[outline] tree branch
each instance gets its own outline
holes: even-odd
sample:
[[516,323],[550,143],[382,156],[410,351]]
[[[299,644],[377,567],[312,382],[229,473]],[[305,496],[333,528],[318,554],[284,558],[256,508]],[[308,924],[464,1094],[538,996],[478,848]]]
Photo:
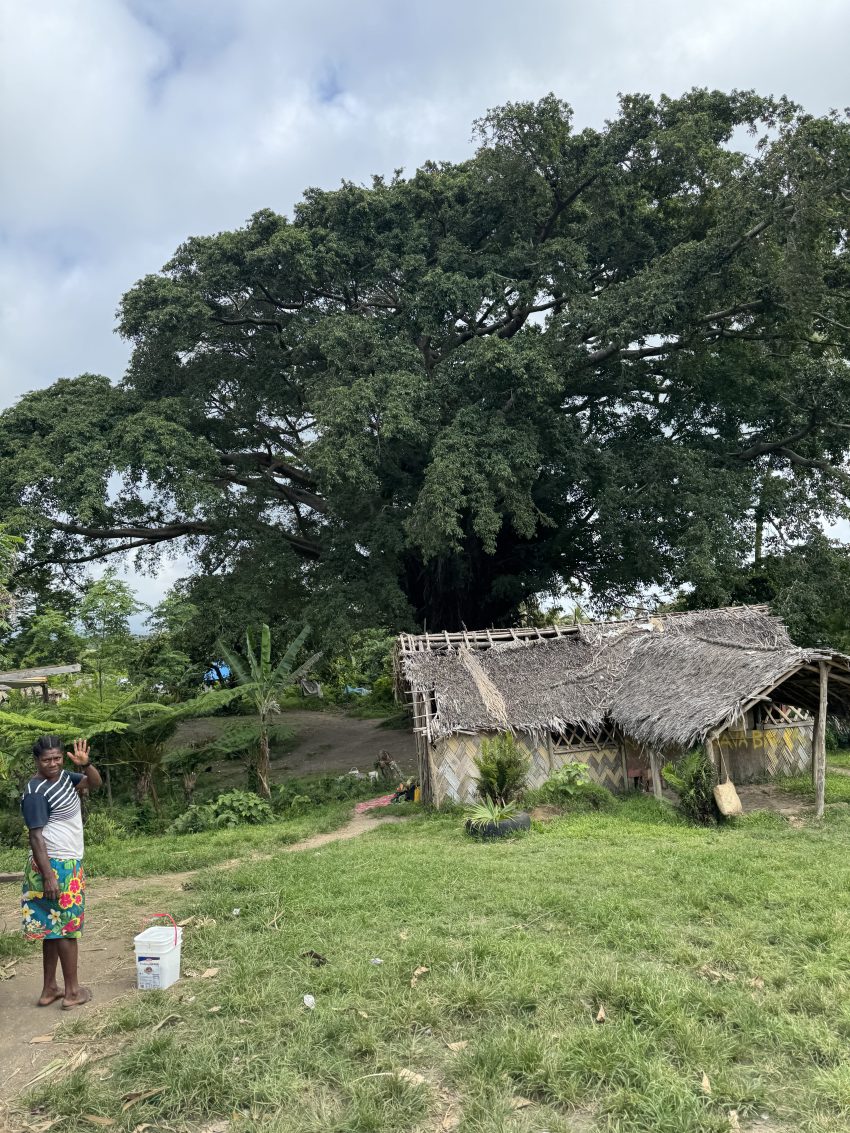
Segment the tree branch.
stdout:
[[806,426],[781,440],[757,442],[744,451],[734,453],[735,458],[745,461],[755,459],[763,455],[782,452],[790,445],[794,444],[808,436],[818,427],[815,422],[811,422]]
[[[219,529],[210,524],[192,521],[171,524],[158,528],[149,528],[138,526],[107,528],[90,527],[51,519],[51,526],[58,530],[88,539],[130,539],[131,541],[118,547],[108,548],[87,558],[61,560],[67,562],[79,562],[92,561],[108,555],[172,540],[191,535],[212,535]],[[321,545],[315,541],[297,536],[281,527],[274,527],[275,531],[298,552],[306,558],[317,559],[321,557]]]
[[289,479],[305,487],[315,489],[318,485],[317,480],[308,472],[270,453],[261,451],[235,451],[219,453],[219,460],[224,465],[252,464],[259,467],[267,468],[275,474]]

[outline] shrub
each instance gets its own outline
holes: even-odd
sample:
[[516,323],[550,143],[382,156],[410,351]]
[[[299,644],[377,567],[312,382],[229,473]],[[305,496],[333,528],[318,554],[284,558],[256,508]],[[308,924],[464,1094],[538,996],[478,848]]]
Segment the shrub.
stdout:
[[491,739],[482,740],[480,753],[475,759],[475,764],[478,771],[477,790],[482,799],[490,799],[503,805],[516,799],[525,786],[530,767],[530,758],[518,745],[514,736],[508,733],[502,733]]
[[175,819],[169,827],[168,833],[180,835],[207,831],[215,827],[215,818],[211,804],[202,805],[194,804]]
[[85,824],[85,838],[87,843],[94,845],[103,845],[127,836],[127,832],[124,826],[106,811],[98,810],[90,814]]
[[679,795],[679,807],[683,815],[696,824],[703,825],[713,824],[717,819],[717,812],[713,792],[715,782],[714,769],[702,750],[699,749],[689,753],[676,763],[668,763],[663,770],[664,779]]
[[26,847],[28,843],[28,833],[20,813],[15,814],[0,814],[0,846],[7,848],[18,849]]
[[251,793],[239,790],[234,790],[221,795],[211,803],[191,806],[171,824],[170,832],[176,834],[197,833],[212,829],[233,828],[245,824],[261,824],[272,820],[273,814],[270,806],[266,801]]
[[588,764],[579,762],[568,762],[557,769],[542,786],[541,791],[546,793],[549,797],[547,801],[557,802],[569,800],[577,795],[582,784],[589,784]]
[[293,778],[278,786],[274,793],[274,806],[277,811],[289,810],[293,800],[297,797],[305,798],[313,805],[374,797],[379,790],[368,778],[359,779],[351,775],[346,774],[339,776],[325,775],[308,778]]

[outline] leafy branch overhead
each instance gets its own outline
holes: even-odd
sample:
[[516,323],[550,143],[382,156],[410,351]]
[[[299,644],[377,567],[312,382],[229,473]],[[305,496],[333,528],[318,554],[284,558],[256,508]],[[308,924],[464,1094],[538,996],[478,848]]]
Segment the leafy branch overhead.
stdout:
[[[0,514],[35,531],[24,566],[35,571],[134,550],[153,556],[174,547],[195,556],[200,575],[265,571],[291,580],[291,601],[316,618],[349,618],[363,625],[427,621],[431,629],[492,624],[509,619],[532,595],[566,584],[617,597],[645,584],[711,583],[711,577],[747,560],[762,528],[797,541],[846,510],[850,432],[850,278],[846,235],[850,192],[850,128],[843,115],[810,116],[787,100],[695,89],[680,98],[624,96],[617,115],[601,129],[574,129],[570,108],[553,96],[491,110],[477,125],[478,149],[463,163],[428,163],[410,175],[307,192],[290,220],[266,209],[237,231],[187,239],[161,273],[142,279],[122,300],[120,329],[135,349],[123,383],[88,374],[31,394],[0,416]],[[742,129],[754,134],[746,150],[735,148]]]

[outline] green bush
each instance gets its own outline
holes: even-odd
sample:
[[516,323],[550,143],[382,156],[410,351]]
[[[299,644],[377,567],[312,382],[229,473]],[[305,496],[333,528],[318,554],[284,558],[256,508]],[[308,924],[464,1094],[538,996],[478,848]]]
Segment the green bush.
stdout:
[[373,797],[380,792],[380,787],[373,783],[368,778],[362,779],[346,774],[341,776],[325,775],[308,778],[301,777],[288,780],[274,790],[273,804],[276,811],[288,811],[294,799],[298,797],[307,799],[313,806],[331,802],[352,801]]
[[88,844],[95,845],[104,845],[127,836],[127,829],[106,810],[97,810],[90,814],[85,825],[85,839]]
[[0,816],[0,846],[7,848],[18,849],[25,848],[28,844],[28,833],[20,813],[2,814]]
[[683,815],[693,822],[700,825],[711,825],[717,821],[717,810],[713,795],[715,780],[714,769],[702,750],[698,749],[689,753],[676,763],[668,763],[663,769],[663,777],[679,796],[679,807]]
[[586,764],[575,762],[566,764],[553,773],[539,788],[524,792],[523,802],[527,808],[542,804],[554,805],[570,811],[612,810],[615,805],[614,795],[604,787],[588,780],[588,768]]
[[509,733],[502,733],[491,739],[482,740],[480,753],[475,759],[475,764],[478,771],[477,790],[482,799],[490,799],[503,805],[515,800],[525,787],[530,767],[530,758],[518,745],[513,735]]
[[239,790],[234,790],[221,795],[213,802],[202,805],[193,805],[175,819],[168,830],[175,834],[197,833],[212,829],[233,828],[243,825],[256,825],[271,821],[273,817],[272,809],[266,801],[251,793]]
[[556,802],[566,801],[576,796],[581,786],[589,783],[588,772],[588,764],[580,762],[566,763],[556,770],[542,786],[540,790],[548,796],[547,801]]

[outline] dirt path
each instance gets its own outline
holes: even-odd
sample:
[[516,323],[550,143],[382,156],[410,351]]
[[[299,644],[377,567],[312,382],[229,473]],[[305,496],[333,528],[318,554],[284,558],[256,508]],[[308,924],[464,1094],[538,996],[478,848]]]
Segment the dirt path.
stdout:
[[[347,772],[356,767],[363,773],[373,769],[381,750],[387,750],[405,774],[414,772],[416,765],[415,746],[412,733],[408,730],[382,728],[380,720],[360,720],[352,718],[339,711],[292,710],[284,712],[278,719],[284,725],[291,727],[296,734],[293,746],[279,755],[272,749],[272,780],[276,782],[294,776]],[[211,738],[233,724],[233,718],[212,717],[183,722],[173,740],[175,745]],[[243,773],[231,760],[213,765],[210,775],[224,786]]]
[[[135,967],[129,925],[140,907],[153,909],[173,895],[199,870],[145,879],[107,879],[90,883],[87,890],[87,929],[80,944],[80,965],[84,980],[94,993],[94,1002],[87,1014],[135,988]],[[74,1017],[73,1012],[62,1012],[57,1005],[41,1009],[34,1005],[40,986],[40,951],[34,947],[32,956],[15,962],[12,977],[0,980],[0,1129],[4,1129],[2,1104],[19,1094],[53,1060],[67,1061],[80,1050],[79,1042],[32,1042],[38,1036],[50,1035],[60,1023]],[[350,840],[383,825],[404,822],[403,817],[366,814],[354,815],[344,827],[282,848],[276,853],[290,853],[312,850],[334,842]],[[0,886],[0,932],[18,932],[20,921],[20,888],[14,884]],[[259,861],[278,855],[267,854],[245,859],[233,859],[211,868],[232,869],[248,860]]]

